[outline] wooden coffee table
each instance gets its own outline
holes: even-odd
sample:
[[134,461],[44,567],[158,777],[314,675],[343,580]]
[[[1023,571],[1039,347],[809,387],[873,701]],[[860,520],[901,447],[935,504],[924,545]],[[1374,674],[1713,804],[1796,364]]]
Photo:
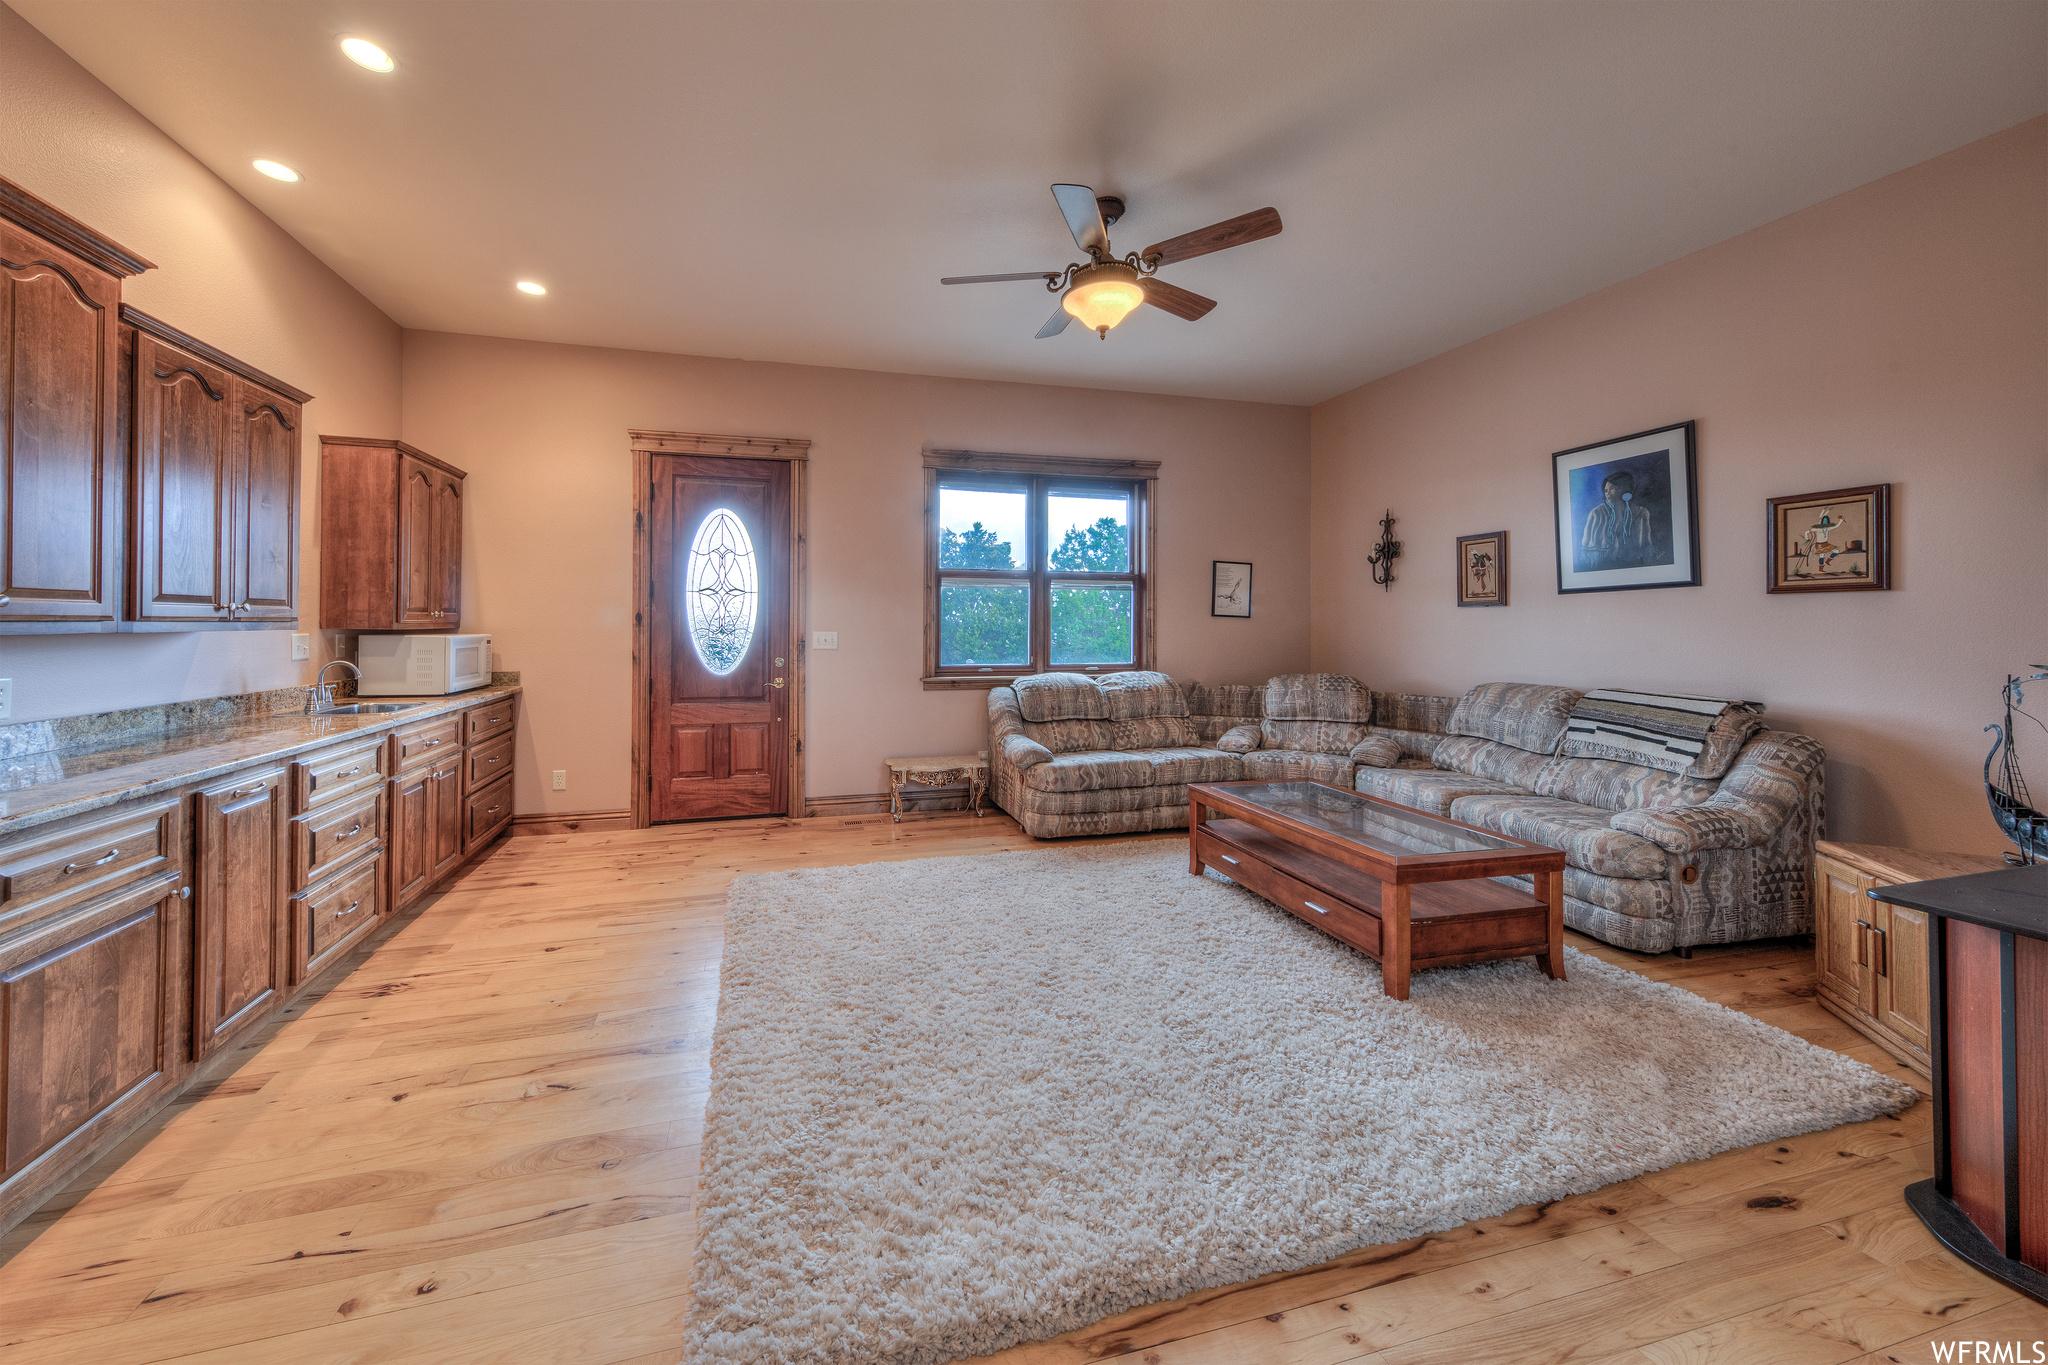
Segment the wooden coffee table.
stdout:
[[[1381,962],[1385,994],[1407,1000],[1412,970],[1532,955],[1551,978],[1564,980],[1562,900],[1563,852],[1326,784],[1302,781],[1190,784],[1190,874],[1210,868]],[[1539,898],[1489,879],[1508,875],[1531,875]]]

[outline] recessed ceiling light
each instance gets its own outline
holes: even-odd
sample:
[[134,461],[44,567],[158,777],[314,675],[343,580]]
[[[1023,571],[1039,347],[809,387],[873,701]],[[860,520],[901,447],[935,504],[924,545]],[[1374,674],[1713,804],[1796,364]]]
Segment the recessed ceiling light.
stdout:
[[268,177],[282,182],[293,183],[299,182],[302,178],[300,174],[290,167],[276,161],[264,159],[257,159],[252,162],[254,168]]
[[358,65],[375,72],[389,73],[395,70],[395,62],[387,52],[379,46],[365,39],[347,36],[340,41],[340,45],[345,54]]
[[520,281],[515,285],[518,290],[529,295],[538,296],[544,295],[548,292],[545,286],[531,281]]

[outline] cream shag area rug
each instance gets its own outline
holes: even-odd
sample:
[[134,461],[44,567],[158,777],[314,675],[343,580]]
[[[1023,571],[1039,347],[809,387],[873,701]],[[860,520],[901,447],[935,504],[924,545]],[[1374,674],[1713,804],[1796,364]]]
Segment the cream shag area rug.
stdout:
[[704,1143],[691,1362],[942,1362],[1056,1334],[1136,1305],[1318,1262],[1746,1145],[1900,1111],[1916,1092],[1870,1068],[1685,992],[1568,951],[1568,982],[1547,981],[1529,960],[1417,973],[1409,1003],[1383,997],[1377,964],[1226,881],[1187,875],[1185,846],[1156,841],[743,876],[732,884]]

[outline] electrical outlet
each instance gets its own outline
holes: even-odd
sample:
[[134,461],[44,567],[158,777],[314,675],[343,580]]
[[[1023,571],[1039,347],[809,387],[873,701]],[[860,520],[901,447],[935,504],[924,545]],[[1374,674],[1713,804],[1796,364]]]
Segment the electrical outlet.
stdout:
[[554,770],[552,774],[552,790],[566,790],[567,784],[567,770]]
[[11,715],[12,679],[0,679],[0,720],[6,719]]
[[839,647],[838,640],[838,635],[836,631],[814,631],[812,635],[812,648],[816,650],[835,650]]
[[291,637],[291,660],[296,661],[304,661],[309,660],[311,651],[310,634],[304,633],[294,633]]

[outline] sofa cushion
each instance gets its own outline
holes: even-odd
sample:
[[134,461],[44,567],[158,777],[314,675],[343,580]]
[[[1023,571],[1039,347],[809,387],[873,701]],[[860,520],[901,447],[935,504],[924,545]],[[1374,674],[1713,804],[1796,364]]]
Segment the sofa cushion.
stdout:
[[1278,675],[1266,683],[1263,696],[1263,717],[1271,719],[1355,722],[1368,725],[1372,717],[1372,693],[1354,679],[1345,675],[1327,674]]
[[1044,673],[1018,678],[1012,685],[1025,721],[1038,722],[1086,719],[1108,719],[1110,715],[1107,700],[1095,679],[1085,675],[1069,673]]
[[1183,689],[1166,674],[1152,671],[1124,671],[1095,678],[1108,709],[1108,719],[1115,720],[1152,717],[1185,717],[1189,713]]
[[[1012,815],[1024,813],[1040,816],[1053,816],[1150,811],[1187,806],[1187,787],[1183,784],[1163,784],[1152,786],[1114,788],[1089,791],[1053,792],[1024,788],[1016,801],[1021,810],[1011,810]],[[1109,831],[1085,829],[1071,832],[1095,833]],[[1185,825],[1185,809],[1179,824]]]
[[1152,785],[1155,768],[1144,757],[1112,751],[1058,754],[1050,761],[1023,770],[1022,779],[1027,788],[1050,792],[1077,792]]
[[1161,715],[1110,720],[1107,724],[1112,736],[1109,747],[1125,751],[1194,747],[1201,742],[1188,717]]
[[1355,765],[1347,756],[1291,750],[1260,749],[1241,755],[1244,780],[1271,781],[1315,781],[1349,789]]
[[1258,748],[1261,740],[1261,731],[1256,723],[1238,725],[1222,733],[1212,741],[1214,746],[1222,751],[1241,754]]
[[1262,749],[1308,752],[1348,758],[1350,751],[1371,733],[1370,726],[1362,722],[1268,719],[1260,721]]
[[1539,795],[1615,811],[1641,808],[1691,806],[1707,800],[1715,794],[1720,784],[1618,760],[1558,757],[1545,764],[1530,784],[1530,790]]
[[1454,800],[1467,795],[1512,793],[1519,790],[1507,784],[1466,774],[1425,769],[1360,767],[1355,772],[1353,781],[1356,791],[1433,815],[1447,816]]
[[1502,834],[1564,851],[1568,863],[1601,876],[1627,878],[1665,878],[1669,865],[1665,852],[1650,840],[1610,827],[1611,812],[1573,802],[1518,794],[1465,796],[1452,803],[1451,818]]
[[1554,754],[1563,736],[1570,713],[1581,694],[1576,690],[1546,685],[1496,682],[1476,686],[1460,698],[1443,727],[1448,734],[1494,741],[1537,754]]
[[1509,744],[1461,736],[1453,736],[1442,739],[1433,750],[1432,762],[1439,769],[1488,778],[1521,790],[1530,791],[1539,775],[1552,761],[1548,756],[1528,751]]
[[1349,756],[1353,761],[1365,766],[1391,768],[1397,765],[1405,755],[1401,745],[1388,735],[1376,731],[1369,734],[1352,749]]
[[1181,685],[1189,715],[1239,718],[1256,720],[1261,716],[1264,684],[1232,684],[1210,685],[1192,681]]
[[1418,694],[1391,694],[1374,692],[1372,720],[1378,728],[1442,734],[1458,698]]
[[1244,777],[1242,757],[1210,748],[1152,748],[1135,755],[1152,765],[1154,783],[1184,785],[1191,782],[1220,782],[1237,781]]
[[1115,749],[1113,730],[1109,721],[1077,719],[1039,722],[1024,721],[1021,727],[1025,735],[1056,754]]

